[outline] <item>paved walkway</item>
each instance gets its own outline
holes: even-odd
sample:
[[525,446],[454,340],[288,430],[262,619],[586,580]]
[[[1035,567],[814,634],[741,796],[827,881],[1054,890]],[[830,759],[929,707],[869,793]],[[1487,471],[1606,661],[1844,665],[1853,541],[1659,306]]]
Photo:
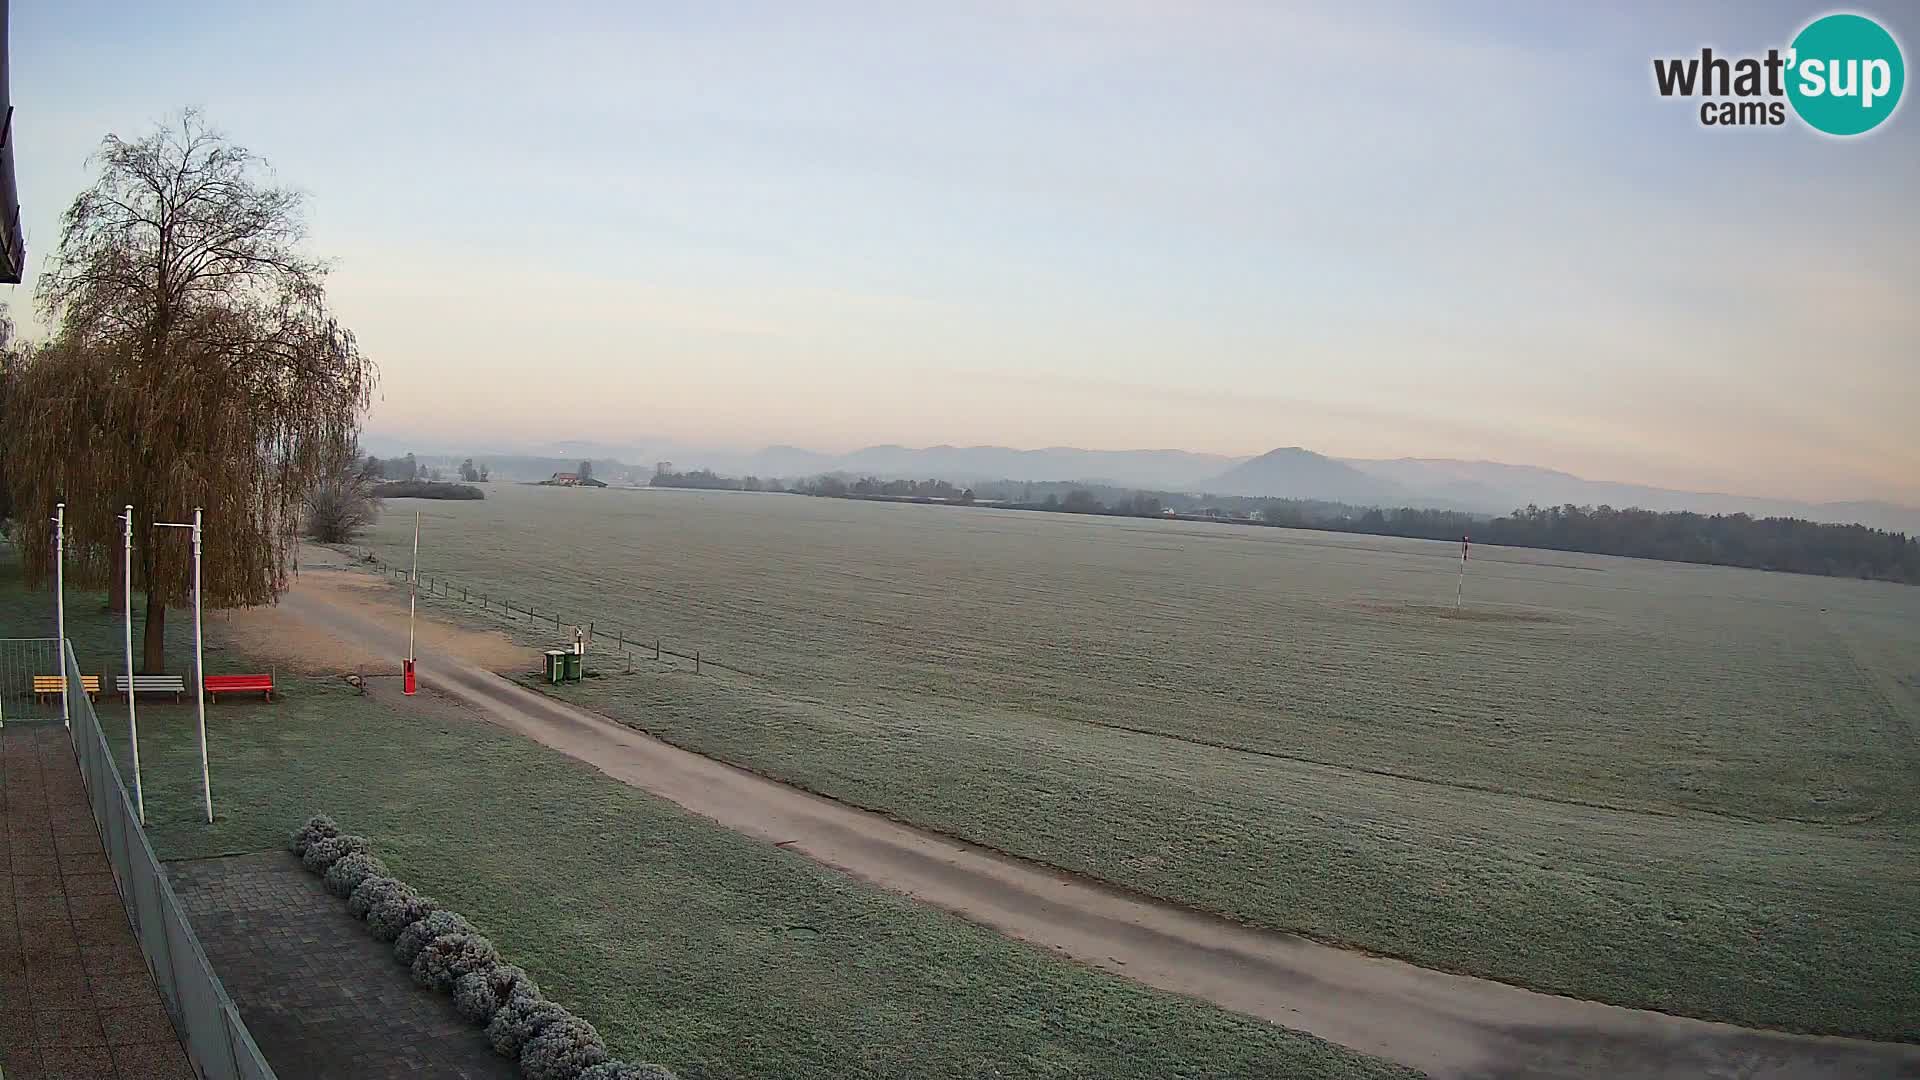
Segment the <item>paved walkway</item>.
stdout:
[[5,832],[0,844],[0,1012],[0,1060],[7,1080],[192,1080],[193,1073],[151,979],[116,890],[65,728],[57,723],[12,724],[0,731],[0,807],[4,808]]
[[448,996],[416,986],[387,945],[378,941],[289,853],[274,851],[240,856],[167,863],[168,877],[216,971],[256,1042],[280,1080],[327,1080],[429,1077],[450,1080],[515,1080],[515,1066],[491,1052],[481,1032],[458,1018]]

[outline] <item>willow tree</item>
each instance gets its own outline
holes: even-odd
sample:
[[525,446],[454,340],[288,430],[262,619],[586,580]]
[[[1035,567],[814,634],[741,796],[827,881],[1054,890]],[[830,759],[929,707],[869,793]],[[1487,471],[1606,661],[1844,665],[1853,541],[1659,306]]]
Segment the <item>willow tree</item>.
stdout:
[[[57,336],[18,367],[8,399],[7,437],[14,499],[36,508],[66,501],[72,576],[85,584],[109,581],[117,567],[123,505],[135,505],[136,586],[145,590],[144,670],[163,671],[165,610],[191,595],[191,557],[186,530],[153,529],[154,521],[189,522],[193,508],[204,508],[203,586],[210,606],[245,606],[271,602],[286,586],[302,503],[340,447],[351,440],[369,400],[376,373],[325,303],[326,265],[306,253],[301,193],[271,183],[264,162],[189,111],[137,141],[108,135],[92,161],[99,174],[64,214],[58,246],[41,275],[35,298]],[[28,573],[43,577],[50,569],[50,525],[40,513],[19,515]]]

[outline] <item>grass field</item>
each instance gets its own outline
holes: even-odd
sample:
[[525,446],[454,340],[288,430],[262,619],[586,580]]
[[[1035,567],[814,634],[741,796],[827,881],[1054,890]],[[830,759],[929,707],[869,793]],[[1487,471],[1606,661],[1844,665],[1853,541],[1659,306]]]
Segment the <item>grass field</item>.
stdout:
[[[684,1078],[1105,1077],[1386,1077],[1406,1074],[1342,1048],[1086,969],[820,868],[805,858],[736,835],[451,707],[435,709],[429,721],[353,694],[335,680],[285,676],[279,703],[227,702],[207,710],[218,821],[210,828],[199,819],[199,777],[191,707],[141,703],[141,741],[151,838],[164,859],[279,848],[290,828],[316,809],[332,810],[350,828],[370,834],[394,871],[468,916],[557,998],[593,1022],[620,1056],[671,1064]],[[46,595],[22,591],[10,552],[0,548],[0,624],[6,634],[48,633]],[[99,613],[97,596],[70,604],[68,630],[88,671],[117,648],[118,622]],[[125,713],[116,702],[98,710],[126,770]],[[228,644],[213,655],[244,664]]]
[[[1457,546],[1265,529],[722,493],[586,491],[491,485],[487,502],[425,505],[422,572],[597,626],[719,659],[748,673],[616,664],[565,695],[679,743],[915,823],[1245,921],[1557,992],[1749,1024],[1893,1038],[1920,1036],[1920,588],[1536,551],[1480,549],[1468,575],[1469,618],[1451,618]],[[403,563],[415,503],[393,503],[369,546]],[[469,605],[434,599],[447,613],[500,623]],[[556,639],[520,622],[529,643]]]

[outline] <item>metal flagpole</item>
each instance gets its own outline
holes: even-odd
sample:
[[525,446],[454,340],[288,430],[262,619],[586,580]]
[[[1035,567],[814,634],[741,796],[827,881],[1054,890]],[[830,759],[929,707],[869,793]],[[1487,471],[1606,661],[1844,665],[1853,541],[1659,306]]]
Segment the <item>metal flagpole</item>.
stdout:
[[[62,685],[68,692],[75,688],[67,686],[65,655],[64,606],[64,502],[56,504],[56,516],[52,519],[56,527],[56,553],[55,562],[56,594],[56,662],[61,673]],[[70,727],[70,710],[67,693],[63,692],[61,698],[63,724]]]
[[134,507],[130,504],[125,507],[123,561],[124,589],[124,663],[128,680],[127,697],[133,777],[133,793],[139,819],[142,825],[146,824],[143,798],[134,687],[133,640],[131,609],[131,548],[133,537]]
[[415,664],[415,620],[418,574],[418,556],[421,513],[417,509],[412,552],[412,566],[409,576],[410,585],[409,594],[409,646],[404,668],[403,693],[409,695],[414,694],[416,685]]
[[1456,605],[1456,614],[1460,611],[1463,600],[1464,578],[1468,561],[1468,553],[1470,545],[1470,536],[1463,535],[1462,559],[1457,586]]
[[202,556],[203,510],[195,507],[193,523],[154,522],[155,527],[187,528],[192,530],[194,610],[196,695],[199,749],[202,769],[204,807],[208,824],[213,822],[213,814],[205,723],[205,701],[202,605]]
[[197,685],[197,710],[199,745],[202,769],[204,801],[208,824],[212,824],[214,816],[211,795],[205,720],[205,697],[202,610],[202,509],[195,507],[192,538],[194,562],[195,665]]

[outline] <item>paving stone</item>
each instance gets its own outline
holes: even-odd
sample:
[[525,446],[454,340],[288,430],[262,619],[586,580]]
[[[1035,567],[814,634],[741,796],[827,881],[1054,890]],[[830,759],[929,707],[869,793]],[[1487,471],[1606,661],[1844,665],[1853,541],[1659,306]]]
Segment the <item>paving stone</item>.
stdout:
[[42,1080],[104,1080],[121,1076],[115,1066],[109,1049],[104,1045],[94,1046],[40,1047]]
[[258,1044],[281,1080],[319,1080],[342,1077],[394,1080],[401,1077],[461,1078],[511,1080],[518,1075],[512,1063],[492,1053],[480,1031],[458,1018],[448,996],[418,987],[392,956],[391,946],[378,941],[288,853],[276,851],[235,857],[167,864],[170,880],[221,979]]
[[111,1047],[112,1058],[119,1070],[119,1076],[131,1080],[196,1080],[194,1072],[178,1044],[144,1043]]
[[98,895],[109,895],[118,896],[118,891],[111,873],[72,873],[63,875],[61,881],[64,892],[69,896]]
[[8,1080],[42,1080],[41,1061],[38,1049],[27,1043],[10,1043],[0,1047],[0,1068]]
[[76,1046],[106,1046],[107,1040],[99,1017],[89,1001],[83,1008],[36,1008],[34,1012],[35,1042],[43,1049]]
[[[143,1080],[148,1077],[191,1080],[192,1071],[164,1013],[126,921],[64,728],[42,724],[0,728],[0,963],[0,1064],[8,1080]],[[135,1052],[118,1064],[109,1045],[109,1034]]]
[[168,1043],[176,1041],[176,1034],[171,1021],[163,1007],[157,1003],[123,1008],[101,1009],[99,1019],[107,1043],[116,1046],[144,1043]]

